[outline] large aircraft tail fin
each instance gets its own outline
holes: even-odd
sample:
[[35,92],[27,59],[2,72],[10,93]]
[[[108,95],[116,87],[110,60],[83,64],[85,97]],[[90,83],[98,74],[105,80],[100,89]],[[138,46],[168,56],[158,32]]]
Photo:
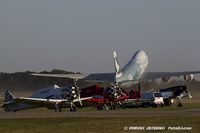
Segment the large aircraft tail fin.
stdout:
[[115,50],[113,53],[113,56],[115,67],[116,78],[118,78],[122,76],[122,72],[120,67],[119,64],[117,57],[117,54]]

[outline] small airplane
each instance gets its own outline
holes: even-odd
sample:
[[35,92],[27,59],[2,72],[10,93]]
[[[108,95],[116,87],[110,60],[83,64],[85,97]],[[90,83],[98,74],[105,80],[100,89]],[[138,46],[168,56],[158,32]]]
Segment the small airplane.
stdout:
[[84,88],[81,89],[81,93],[80,94],[82,98],[87,97],[92,97],[91,99],[85,100],[89,102],[89,103],[93,103],[97,106],[94,106],[99,110],[100,110],[104,109],[109,110],[108,106],[110,106],[110,109],[113,110],[119,107],[123,107],[122,101],[129,98],[129,97],[128,93],[123,90],[124,91],[120,93],[113,87],[115,86],[111,87],[105,88],[98,85],[95,85],[91,86]]
[[71,74],[48,74],[34,73],[31,75],[37,76],[54,77],[65,78],[69,78],[74,79],[75,82],[80,79],[82,79],[87,82],[102,83],[110,83],[110,85],[115,86],[117,87],[115,88],[129,88],[134,84],[140,83],[142,81],[161,79],[166,82],[167,81],[172,77],[177,77],[184,76],[184,79],[188,81],[188,80],[192,80],[194,78],[193,74],[199,74],[200,72],[200,71],[196,71],[178,72],[146,72],[147,66],[148,68],[149,60],[147,55],[144,50],[139,50],[134,54],[129,62],[121,69],[117,58],[117,54],[115,50],[113,53],[113,57],[115,66],[115,73],[101,73],[83,74],[79,73]]
[[[116,105],[121,101],[128,98],[128,97],[124,92],[123,96],[118,93],[115,89],[111,88],[105,88],[101,87],[98,85],[91,86],[80,89],[80,93],[76,93],[75,87],[68,85],[70,86],[64,87],[60,87],[56,85],[52,86],[37,90],[32,96],[27,98],[23,97],[18,97],[16,98],[10,91],[6,91],[5,94],[5,99],[4,104],[0,107],[3,107],[6,112],[10,112],[12,111],[14,112],[22,110],[38,108],[42,108],[55,109],[56,113],[58,110],[60,113],[62,108],[70,108],[70,112],[75,112],[77,108],[75,105],[78,101],[82,107],[82,105],[83,105],[81,101],[86,101],[90,103],[94,103],[99,106],[96,107],[99,108],[104,108],[108,111],[108,108],[106,104],[112,104],[110,109],[116,109]],[[77,98],[78,94],[80,96]]]
[[175,99],[177,102],[177,107],[181,107],[183,106],[180,100],[184,97],[187,97],[192,98],[192,96],[189,92],[187,88],[187,86],[181,85],[179,86],[175,86],[167,88],[162,89],[161,88],[159,92],[160,92],[164,99],[164,102],[166,106],[167,106],[171,105],[174,101]]
[[77,109],[76,105],[74,104],[79,103],[81,107],[82,105],[82,101],[90,99],[91,97],[80,98],[80,93],[76,91],[76,89],[74,86],[60,87],[56,85],[54,85],[37,91],[30,97],[18,97],[16,98],[10,91],[6,91],[5,94],[5,99],[4,103],[1,107],[5,108],[4,109],[4,111],[9,112],[13,111],[14,112],[21,110],[37,108],[42,108],[55,109],[55,112],[61,112],[62,108],[70,108],[70,112],[75,112]]

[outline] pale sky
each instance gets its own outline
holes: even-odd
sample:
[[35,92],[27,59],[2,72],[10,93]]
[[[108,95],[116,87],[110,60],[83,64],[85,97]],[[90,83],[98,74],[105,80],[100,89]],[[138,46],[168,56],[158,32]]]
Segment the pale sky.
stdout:
[[200,70],[200,1],[198,0],[144,0],[53,0],[0,0],[0,72],[37,71],[50,70],[54,68],[86,73],[95,72],[110,72],[114,71],[112,55],[113,50],[117,50],[119,61],[121,66],[125,65],[131,57],[137,50],[142,49],[148,54],[150,62],[149,67],[149,71],[179,71]]

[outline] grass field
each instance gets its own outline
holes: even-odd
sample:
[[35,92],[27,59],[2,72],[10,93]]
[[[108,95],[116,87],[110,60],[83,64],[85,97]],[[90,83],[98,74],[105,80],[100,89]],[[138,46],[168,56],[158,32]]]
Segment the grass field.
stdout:
[[[166,110],[176,110],[191,109],[200,109],[200,103],[183,103],[183,107],[180,108],[176,106],[175,102],[174,104],[171,105],[173,106],[162,107],[152,108],[154,107],[146,108],[128,108],[126,109],[125,110],[130,111],[131,110],[145,111],[149,111],[152,110],[150,111]],[[40,109],[35,109],[23,110],[21,111],[27,112],[32,111],[30,112],[37,111],[45,111],[43,112],[49,111],[53,111],[55,110],[51,110],[44,108],[38,108]],[[99,111],[95,108],[82,108],[77,111]],[[0,106],[3,102],[3,99],[0,99]],[[118,109],[116,110],[114,111],[119,111],[123,110],[125,109],[123,109]],[[69,111],[69,109],[63,109],[63,111]],[[2,110],[0,107],[0,111]]]
[[[13,133],[29,133],[36,132],[40,133],[58,132],[62,133],[66,132],[73,133],[107,133],[116,132],[114,133],[129,132],[134,132],[132,131],[124,131],[124,127],[128,126],[165,126],[166,130],[161,132],[169,132],[171,131],[167,130],[168,126],[175,126],[192,127],[192,130],[187,132],[196,133],[198,133],[200,128],[199,126],[200,124],[200,116],[195,116],[173,117],[155,117],[151,116],[149,117],[141,117],[119,118],[46,118],[24,119],[0,119],[0,132],[3,133],[8,133],[6,132]],[[184,131],[172,131],[178,133]],[[141,131],[137,131],[139,132],[141,133]],[[134,133],[136,132],[135,130]]]
[[[160,132],[171,132],[180,133],[185,132],[194,133],[198,133],[200,129],[199,124],[200,126],[200,116],[163,116],[165,117],[157,116],[136,116],[138,117],[121,118],[123,117],[111,118],[70,118],[66,117],[60,118],[34,118],[2,119],[0,117],[0,133],[31,133],[35,132],[40,133],[51,133],[49,132],[63,133],[67,132],[72,133],[110,133],[114,132],[117,133],[127,133],[132,132],[137,133],[142,133],[142,131],[125,131],[123,127],[136,126],[165,126],[166,130]],[[171,106],[167,107],[151,108],[137,108],[125,109],[124,111],[136,110],[141,111],[147,111],[152,110],[150,111],[165,110],[169,110],[200,109],[200,103],[184,103],[182,108],[177,108],[175,104]],[[167,130],[168,126],[175,126],[192,127],[192,131],[171,131]],[[23,112],[32,111],[42,111],[46,112],[55,110],[41,109],[33,109],[31,110],[26,110]],[[77,111],[98,111],[94,108],[84,108]],[[63,111],[69,111],[67,108]],[[122,111],[122,109],[118,110],[113,111]],[[144,132],[150,132],[149,130]],[[154,132],[158,132],[160,131],[152,131]]]
[[[192,109],[200,109],[200,103],[184,103],[182,108],[181,106],[181,108],[176,106],[176,104],[171,105],[173,106],[160,107],[154,108],[155,107],[143,108],[129,108],[123,109],[111,110],[114,111],[123,111],[121,110],[128,111],[132,111],[130,110],[137,111],[156,111],[160,110],[158,111],[163,110],[177,110]],[[38,109],[22,110],[24,112],[30,112],[28,111],[32,112],[37,111],[50,112],[55,110],[53,110],[44,108],[40,108]],[[90,108],[82,108],[77,110],[81,112],[94,111],[100,111],[98,110],[97,109],[93,107],[88,107]],[[69,112],[69,111],[68,107],[67,109],[63,109],[64,112]],[[103,110],[101,111],[105,111],[107,110]]]

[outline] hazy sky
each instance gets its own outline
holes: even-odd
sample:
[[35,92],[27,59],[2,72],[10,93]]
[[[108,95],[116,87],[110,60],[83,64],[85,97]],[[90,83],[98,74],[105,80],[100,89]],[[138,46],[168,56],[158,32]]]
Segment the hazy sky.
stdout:
[[117,0],[70,0],[1,0],[0,3],[0,71],[7,72],[25,71],[28,70],[35,71],[50,70],[55,68],[73,71],[79,71],[84,73],[95,72],[107,72],[114,71],[112,55],[113,50],[117,51],[120,64],[123,66],[137,50],[141,49],[145,50],[149,57],[150,62],[149,67],[149,71],[172,71],[195,70],[200,70],[200,1],[198,0]]

